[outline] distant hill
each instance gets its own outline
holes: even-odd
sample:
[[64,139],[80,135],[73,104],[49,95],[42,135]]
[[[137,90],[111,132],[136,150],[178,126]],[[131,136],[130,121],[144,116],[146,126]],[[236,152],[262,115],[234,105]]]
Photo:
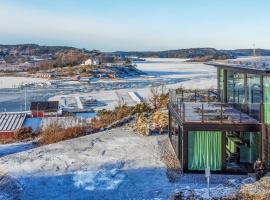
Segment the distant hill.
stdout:
[[[227,52],[236,56],[252,56],[253,54],[253,49],[238,49],[234,50],[225,50],[225,52]],[[270,50],[266,49],[256,49],[256,55],[259,56],[270,56]]]
[[[50,59],[54,60],[60,57],[58,56],[64,54],[70,56],[75,54],[80,55],[95,55],[104,54],[124,57],[127,56],[135,56],[143,58],[149,57],[168,58],[185,58],[192,59],[189,61],[206,61],[218,59],[228,59],[235,58],[239,56],[253,56],[253,49],[246,49],[224,50],[218,50],[214,48],[193,48],[172,50],[160,51],[118,51],[110,53],[101,52],[97,50],[93,50],[81,49],[73,47],[63,46],[43,46],[35,44],[2,45],[0,44],[0,57],[8,62],[24,62],[25,60],[29,60],[28,57],[33,56],[38,56],[46,60]],[[270,56],[270,50],[264,49],[256,49],[256,55],[261,56]]]
[[0,45],[0,64],[5,63],[1,65],[9,64],[18,65],[24,63],[28,63],[28,65],[34,65],[33,63],[39,61],[39,64],[43,66],[40,68],[48,68],[51,66],[55,67],[72,65],[76,65],[81,63],[87,59],[92,55],[98,55],[102,53],[96,50],[89,51],[85,49],[81,49],[73,47],[63,46],[43,46],[35,44],[29,44],[7,45]]
[[64,52],[73,51],[89,53],[91,51],[89,51],[85,49],[79,49],[74,47],[62,46],[42,46],[35,44],[26,44],[10,45],[6,45],[0,44],[0,55],[4,55],[4,56],[9,54],[22,55],[31,55],[40,56],[46,54],[55,54],[59,52]]
[[[219,50],[212,48],[192,48],[188,49],[169,50],[165,51],[132,51],[128,52],[122,51],[113,52],[113,54],[121,56],[135,56],[144,58],[148,57],[169,58],[188,58],[192,60],[190,61],[206,61],[216,59],[228,59],[235,58],[239,56],[252,56],[253,54],[253,49],[247,49],[225,50]],[[256,49],[256,55],[259,56],[270,56],[270,50],[262,49]]]

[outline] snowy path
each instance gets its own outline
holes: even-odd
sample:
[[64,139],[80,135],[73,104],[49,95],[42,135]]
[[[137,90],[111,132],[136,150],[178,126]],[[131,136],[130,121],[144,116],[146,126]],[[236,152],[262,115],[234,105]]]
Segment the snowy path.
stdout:
[[140,137],[125,129],[117,129],[83,137],[42,147],[0,158],[0,166],[6,169],[11,176],[17,179],[22,186],[23,190],[21,195],[22,199],[122,199],[127,199],[131,198],[140,199],[152,199],[155,197],[161,199],[167,199],[170,192],[165,188],[172,189],[166,177],[166,169],[160,158],[158,147],[158,140],[165,138],[167,136]]
[[31,149],[35,147],[32,142],[17,142],[19,143],[4,144],[0,144],[0,157],[6,156],[12,154],[24,151]]

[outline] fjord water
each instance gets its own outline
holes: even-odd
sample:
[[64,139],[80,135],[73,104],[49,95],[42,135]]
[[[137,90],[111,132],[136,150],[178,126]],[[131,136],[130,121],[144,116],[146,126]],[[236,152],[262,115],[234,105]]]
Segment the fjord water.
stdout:
[[[25,94],[26,92],[27,99],[26,97],[27,109],[28,109],[31,101],[38,101],[51,99],[56,100],[61,99],[62,96],[91,95],[96,99],[104,103],[104,108],[111,109],[118,103],[118,95],[115,93],[122,94],[131,91],[136,91],[143,97],[147,98],[149,96],[151,85],[165,85],[167,89],[183,86],[187,88],[216,88],[216,70],[214,67],[200,63],[191,63],[184,59],[149,58],[144,62],[139,62],[135,63],[138,69],[144,72],[144,75],[137,77],[129,77],[117,80],[100,80],[94,83],[89,84],[72,81],[63,81],[59,80],[55,83],[46,87],[39,87],[40,83],[48,81],[45,79],[38,79],[23,77],[0,77],[0,112],[7,111],[20,111],[24,110]],[[27,88],[13,87],[26,83],[33,83],[33,82],[38,84]],[[101,109],[102,107],[97,108]]]

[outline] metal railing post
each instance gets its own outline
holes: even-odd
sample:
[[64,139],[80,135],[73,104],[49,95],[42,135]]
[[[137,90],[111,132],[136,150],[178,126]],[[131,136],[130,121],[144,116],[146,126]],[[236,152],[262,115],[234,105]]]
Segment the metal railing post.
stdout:
[[220,117],[220,121],[222,124],[223,120],[223,110],[222,112],[223,108],[223,104],[221,104]]
[[184,102],[184,94],[183,90],[181,91],[182,95],[182,102]]
[[204,120],[204,106],[202,102],[202,117],[201,115],[202,118],[201,119],[203,124]]
[[179,100],[177,96],[176,98],[176,103],[177,113],[179,113],[179,104],[178,100]]
[[182,103],[180,101],[180,114],[179,114],[181,119],[182,116],[182,110],[181,106],[182,108]]
[[242,123],[242,105],[241,103],[240,110],[240,123]]
[[263,123],[264,119],[264,110],[263,103],[260,103],[260,122]]
[[183,122],[185,122],[185,104],[183,102]]

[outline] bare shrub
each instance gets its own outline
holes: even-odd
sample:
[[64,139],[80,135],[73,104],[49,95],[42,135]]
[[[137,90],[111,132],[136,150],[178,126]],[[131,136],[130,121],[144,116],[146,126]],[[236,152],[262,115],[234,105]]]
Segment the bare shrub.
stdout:
[[32,127],[24,127],[20,128],[15,131],[14,138],[17,140],[22,140],[29,139],[33,137],[32,132]]
[[117,105],[113,111],[105,110],[105,109],[98,111],[97,116],[98,117],[91,120],[91,125],[90,125],[92,129],[97,130],[101,128],[103,128],[107,126],[132,114],[133,108],[134,107],[130,107],[124,104],[123,105],[119,104],[118,107]]
[[152,122],[155,129],[157,131],[161,133],[163,133],[167,132],[168,128],[169,121],[168,117],[168,113],[167,110],[161,109],[158,110],[152,114]]
[[169,94],[166,91],[165,86],[160,86],[162,87],[151,87],[151,94],[149,100],[151,107],[155,110],[166,107],[168,103],[169,98]]
[[151,112],[151,109],[147,103],[139,103],[141,104],[137,104],[133,107],[132,114],[143,113]]
[[126,117],[131,114],[132,110],[132,108],[127,106],[126,104],[121,105],[120,103],[118,106],[116,106],[114,111],[116,120],[122,119],[122,118]]
[[75,127],[65,128],[61,128],[57,123],[53,123],[50,125],[41,133],[39,142],[44,145],[47,144],[55,143],[61,141],[78,137],[85,135],[85,128],[81,127]]

